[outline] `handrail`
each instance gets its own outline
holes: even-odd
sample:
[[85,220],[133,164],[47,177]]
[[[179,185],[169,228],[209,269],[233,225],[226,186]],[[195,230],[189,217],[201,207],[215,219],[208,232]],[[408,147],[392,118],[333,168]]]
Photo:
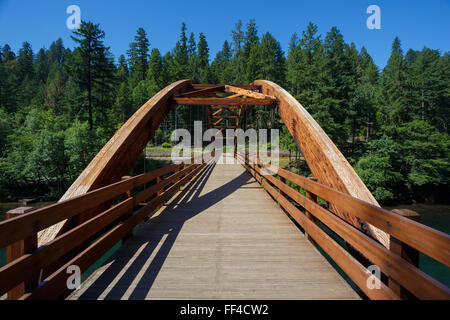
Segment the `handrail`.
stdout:
[[[59,235],[55,239],[31,252],[27,253],[8,263],[0,269],[0,295],[14,288],[21,283],[33,277],[45,268],[104,230],[116,226],[112,230],[119,230],[108,239],[117,239],[111,246],[97,247],[97,244],[104,243],[97,240],[91,247],[87,267],[101,257],[100,252],[105,252],[126,234],[132,232],[133,228],[162,204],[168,198],[178,191],[180,186],[184,184],[206,165],[204,161],[200,164],[195,164],[196,159],[191,158],[192,164],[186,166],[186,163],[172,164],[145,174],[139,175],[87,193],[78,197],[49,206],[0,223],[0,245],[5,246],[34,235],[51,224],[75,215],[80,214],[93,207],[97,207],[127,192],[131,197],[121,199],[121,201],[72,229]],[[35,297],[43,290],[49,290],[54,293],[40,298],[55,298],[65,290],[60,286],[57,290],[50,285],[52,278],[59,274],[58,270],[52,274],[37,288],[25,295],[29,298]],[[157,183],[133,196],[130,191],[137,187],[157,178]],[[159,178],[172,172],[174,173],[164,179]],[[68,274],[64,270],[65,280]],[[120,232],[121,237],[117,238]],[[32,226],[27,228],[22,226]],[[43,285],[45,289],[40,289]]]
[[[448,288],[389,250],[382,245],[331,212],[325,209],[272,175],[276,172],[282,179],[286,179],[303,188],[307,191],[341,208],[345,206],[346,211],[374,224],[393,236],[425,253],[430,253],[441,262],[445,264],[449,261],[450,236],[446,234],[400,216],[387,210],[376,207],[306,178],[275,166],[263,163],[258,159],[236,152],[245,167],[266,189],[280,204],[305,230],[308,235],[325,250],[369,297],[374,298],[372,290],[367,288],[365,281],[355,270],[363,266],[349,260],[348,253],[345,258],[339,257],[340,261],[336,261],[336,246],[330,245],[331,238],[322,239],[324,232],[317,231],[317,226],[290,202],[287,196],[310,213],[379,267],[387,275],[399,283],[417,297],[424,299],[450,299],[450,292]],[[420,229],[421,238],[431,242],[431,244],[421,245],[416,241],[409,240]],[[345,251],[341,246],[340,252]],[[413,235],[406,235],[409,231]],[[388,288],[381,289],[387,292]],[[269,172],[263,172],[266,168]],[[382,229],[386,225],[390,227]],[[278,188],[278,193],[274,188]],[[380,221],[384,221],[384,226]]]
[[115,244],[134,228],[137,224],[143,220],[154,210],[171,196],[179,190],[179,187],[187,182],[196,174],[205,167],[206,163],[202,163],[204,164],[189,166],[194,168],[191,172],[169,188],[161,195],[153,199],[145,206],[133,212],[133,214],[124,221],[120,223],[79,254],[42,281],[42,284],[32,292],[24,294],[20,299],[23,300],[31,300],[54,299],[58,297],[60,292],[64,292],[66,289],[67,271],[68,266],[75,265],[79,266],[82,272],[86,270]]
[[277,174],[286,179],[339,207],[344,208],[348,212],[372,224],[403,242],[442,263],[450,268],[450,236],[445,233],[401,216],[390,211],[373,205],[357,198],[353,197],[301,176],[269,164],[263,164],[263,166],[273,172],[271,168],[277,172]]
[[122,194],[127,190],[131,189],[144,184],[179,167],[176,163],[156,170],[133,177],[127,180],[117,182],[112,184],[89,192],[73,198],[44,207],[18,217],[0,222],[0,249],[19,240],[23,239],[63,220],[82,213],[88,210],[104,203]]

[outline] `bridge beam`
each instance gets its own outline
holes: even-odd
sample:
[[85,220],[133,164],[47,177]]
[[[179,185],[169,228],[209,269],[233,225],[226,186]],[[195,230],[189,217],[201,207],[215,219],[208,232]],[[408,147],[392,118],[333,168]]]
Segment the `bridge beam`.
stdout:
[[276,100],[269,98],[219,98],[215,97],[201,98],[196,98],[186,97],[188,98],[180,97],[174,97],[173,99],[177,104],[182,105],[241,105],[245,106],[260,105],[260,106],[265,105],[270,105]]

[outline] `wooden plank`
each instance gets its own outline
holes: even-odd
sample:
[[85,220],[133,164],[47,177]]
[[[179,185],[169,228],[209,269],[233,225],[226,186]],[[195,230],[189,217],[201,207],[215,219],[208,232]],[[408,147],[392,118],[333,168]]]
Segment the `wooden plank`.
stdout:
[[182,105],[243,105],[247,106],[254,105],[270,105],[275,101],[269,98],[259,99],[261,98],[182,98],[174,97],[173,99],[177,104]]
[[[422,299],[450,299],[450,290],[446,287],[406,261],[391,252],[383,246],[362,233],[357,231],[351,226],[322,207],[299,193],[279,180],[270,175],[264,175],[268,180],[303,207],[307,211],[311,213],[323,223],[358,250],[365,256],[379,266],[387,274],[393,278],[418,297]],[[260,170],[257,167],[256,171]]]
[[215,121],[213,125],[213,127],[216,127],[219,123],[223,121],[224,118],[222,117],[220,117],[219,120]]
[[147,205],[139,210],[125,221],[119,224],[67,263],[45,279],[40,287],[34,291],[21,297],[22,300],[33,300],[37,299],[42,300],[55,299],[66,291],[67,271],[67,267],[71,265],[78,265],[83,272],[104,254],[126,234],[138,224],[155,209],[172,195],[177,192],[179,187],[187,182],[206,165],[204,164],[200,165],[192,165],[193,170],[179,181],[173,185],[160,196],[150,201]]
[[275,100],[277,99],[273,96],[264,94],[254,91],[248,90],[233,86],[229,85],[226,85],[224,86],[225,92],[230,92],[238,94],[247,96],[248,97],[264,99],[268,98],[271,99]]
[[65,233],[59,236],[35,252],[23,255],[12,263],[0,268],[0,295],[12,288],[17,284],[30,277],[35,273],[49,265],[57,259],[99,232],[115,222],[121,217],[132,211],[138,204],[142,203],[154,195],[161,195],[163,188],[175,182],[182,176],[188,174],[194,169],[193,165],[186,168],[177,172],[133,197],[131,197],[96,216]]
[[280,168],[277,170],[277,174],[328,201],[339,207],[344,208],[351,214],[373,225],[414,248],[426,254],[449,267],[450,265],[450,235],[434,229],[412,220],[406,218],[394,213],[343,193],[332,189],[326,186],[313,181]]
[[86,211],[114,198],[135,187],[141,185],[154,179],[158,176],[162,175],[174,170],[178,165],[174,164],[143,174],[139,175],[124,181],[120,181],[99,189],[41,208],[12,219],[0,222],[0,248],[4,247],[14,242],[21,240],[57,223],[64,220]]
[[212,116],[210,106],[205,106],[206,112],[207,112],[207,116],[209,127],[212,127]]
[[213,116],[213,118],[217,118],[230,119],[235,119],[240,117],[237,116]]
[[[278,103],[278,110],[282,119],[302,152],[311,171],[320,183],[324,184],[342,192],[370,203],[375,206],[379,206],[379,204],[342,154],[324,131],[301,104],[285,90],[276,84],[272,82],[264,80],[256,80],[252,84],[261,86],[261,93],[276,96]],[[369,224],[369,228],[372,235],[386,247],[389,248],[389,237],[385,232]],[[360,222],[356,218],[349,214],[343,209],[338,210],[332,207],[333,212],[340,216],[347,221],[356,227],[361,228]]]
[[84,282],[81,288],[70,295],[70,299],[267,299],[359,299],[351,288],[305,238],[298,229],[240,165],[216,165],[205,170],[200,178],[171,201],[147,223],[137,230],[134,237],[121,248],[101,267]]
[[12,288],[25,279],[27,279],[40,270],[46,267],[63,255],[73,250],[73,248],[82,243],[121,217],[127,212],[133,210],[134,204],[134,199],[130,198],[120,203],[74,228],[53,240],[36,252],[23,255],[18,259],[11,263],[9,263],[0,269],[0,295]]
[[[267,180],[262,180],[262,184],[267,192],[274,198],[305,231],[339,266],[369,298],[382,300],[391,299],[396,300],[400,298],[388,287],[382,283],[380,289],[375,290],[368,288],[367,281],[370,275],[366,268],[362,265],[313,222],[309,219],[299,210],[280,193],[271,186]],[[246,164],[243,166],[258,180],[261,176],[255,167],[252,168]],[[284,188],[283,192],[287,191]]]
[[[16,261],[25,255],[35,250],[37,246],[37,234],[33,234],[25,239],[16,242],[7,247],[6,252],[6,263],[12,263]],[[38,283],[38,272],[30,273],[30,276],[25,278],[27,280],[24,282],[18,281],[12,286],[5,288],[3,292],[0,292],[0,296],[7,291],[7,300],[15,300],[17,299],[26,292],[28,292],[36,287]],[[20,207],[8,211],[6,214],[6,220],[18,217],[28,212],[35,210],[35,208],[31,207]],[[0,290],[3,290],[2,285],[0,285]]]
[[[308,199],[312,201],[312,202],[317,203],[317,195],[314,194],[307,190],[306,193],[307,200]],[[316,222],[314,215],[312,215],[312,213],[307,210],[305,212],[306,217],[312,221],[313,223],[317,223]],[[313,241],[311,237],[309,235],[307,239]],[[281,179],[280,182],[282,182]]]
[[[419,268],[419,251],[411,247],[397,239],[391,236],[390,241],[390,251],[396,254],[404,259],[414,266]],[[391,277],[388,280],[388,284],[391,289],[398,295],[404,299],[415,298],[410,296],[412,294]],[[393,209],[392,212],[413,220],[420,223],[420,214],[411,210],[405,209]]]
[[228,99],[235,98],[242,96],[244,94],[237,93],[239,94],[234,94],[226,97],[224,97]]
[[215,86],[208,88],[192,91],[186,92],[178,95],[177,97],[184,97],[182,98],[190,97],[201,96],[206,94],[210,94],[218,91],[222,91],[224,90],[224,86],[222,85],[218,85],[220,86]]
[[[231,86],[240,88],[248,90],[260,90],[261,87],[257,85],[249,84],[231,84]],[[221,86],[226,84],[204,84],[192,83],[191,86],[195,89],[203,89],[212,87],[217,86]]]
[[234,126],[213,126],[213,128],[222,129],[235,129],[238,127]]

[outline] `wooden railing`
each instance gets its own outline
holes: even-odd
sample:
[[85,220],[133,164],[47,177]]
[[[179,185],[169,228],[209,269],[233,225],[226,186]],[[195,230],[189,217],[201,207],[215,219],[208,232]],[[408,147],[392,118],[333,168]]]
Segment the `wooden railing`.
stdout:
[[[244,166],[289,215],[303,228],[309,239],[324,250],[327,254],[352,280],[370,299],[395,299],[404,298],[411,294],[420,299],[450,299],[450,289],[423,272],[410,259],[406,259],[399,246],[391,244],[390,250],[372,238],[317,203],[317,197],[382,230],[389,234],[393,243],[406,245],[425,254],[449,267],[450,265],[450,236],[398,214],[381,208],[330,188],[307,178],[269,164],[265,164],[259,159],[249,157],[248,153],[236,152],[236,156]],[[318,221],[325,225],[347,243],[362,254],[372,265],[376,265],[390,280],[381,282],[378,289],[368,285],[368,280],[373,274],[357,259],[331,237],[318,225]],[[287,184],[286,180],[306,190],[306,197]],[[305,211],[300,210],[297,206],[301,207]]]
[[[207,164],[203,161],[196,164],[192,158],[190,163],[172,164],[153,171],[132,177],[124,177],[121,181],[70,199],[34,211],[24,210],[14,210],[8,215],[8,219],[0,223],[0,248],[7,247],[7,264],[0,269],[0,296],[8,292],[7,299],[53,299],[64,297],[68,292],[67,288],[68,268],[73,265],[78,266],[83,273],[119,241],[130,237],[135,226],[146,219],[159,208]],[[101,207],[106,206],[103,211],[38,248],[36,238],[38,232],[54,224],[93,209]],[[70,260],[58,265],[49,272],[44,269],[71,253]],[[134,195],[132,193],[133,189],[155,180],[153,185]],[[80,250],[81,245],[88,243]]]

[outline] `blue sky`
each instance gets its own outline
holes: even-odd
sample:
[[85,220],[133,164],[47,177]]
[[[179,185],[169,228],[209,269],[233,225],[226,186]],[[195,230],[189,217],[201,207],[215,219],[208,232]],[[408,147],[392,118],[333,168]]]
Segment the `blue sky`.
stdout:
[[[235,23],[240,19],[245,23],[252,18],[256,19],[259,33],[271,32],[281,44],[286,53],[291,35],[295,32],[300,34],[311,20],[319,26],[319,32],[324,35],[333,26],[337,26],[341,31],[346,42],[354,42],[359,50],[364,45],[372,56],[378,66],[383,67],[388,59],[393,38],[399,35],[404,51],[410,48],[418,50],[425,46],[445,52],[450,50],[450,0],[408,1],[400,0],[392,1],[359,1],[355,0],[337,1],[314,0],[310,1],[297,0],[293,1],[272,0],[268,1],[241,1],[230,0],[226,1],[202,0],[185,1],[172,0],[146,1],[128,0],[124,1],[82,0],[44,0],[38,1],[0,0],[0,46],[8,43],[16,52],[24,41],[30,42],[35,52],[45,45],[47,49],[52,42],[61,36],[65,45],[72,48],[74,44],[70,37],[71,32],[66,26],[67,15],[66,8],[74,3],[80,7],[82,19],[99,23],[106,34],[105,43],[109,46],[116,59],[127,50],[138,28],[142,27],[147,31],[152,48],[157,47],[163,54],[173,48],[179,36],[181,22],[185,21],[189,32],[194,32],[198,38],[198,33],[202,32],[206,35],[212,58],[221,47],[225,39],[230,39]],[[372,4],[378,5],[381,10],[381,30],[369,30],[366,26],[367,17],[366,8]]]

